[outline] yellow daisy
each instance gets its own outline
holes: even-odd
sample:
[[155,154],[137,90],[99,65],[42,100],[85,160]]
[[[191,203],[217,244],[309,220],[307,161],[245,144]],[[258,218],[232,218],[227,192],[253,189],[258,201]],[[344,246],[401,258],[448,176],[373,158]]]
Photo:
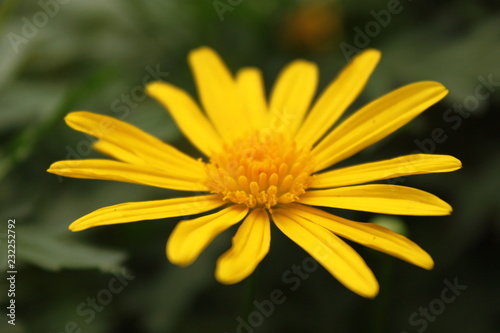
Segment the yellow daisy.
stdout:
[[364,184],[407,175],[454,171],[461,167],[460,161],[448,155],[413,154],[380,161],[347,167],[330,169],[336,164],[389,135],[445,96],[448,90],[440,83],[427,81],[404,86],[366,105],[330,130],[339,118],[362,90],[380,58],[380,52],[372,49],[363,52],[348,65],[313,103],[318,81],[318,70],[316,64],[303,60],[296,60],[283,69],[272,89],[270,98],[266,99],[261,72],[255,68],[242,68],[234,77],[218,55],[209,47],[201,47],[189,53],[189,63],[193,72],[202,108],[184,90],[164,82],[153,82],[146,87],[147,92],[168,110],[182,132],[204,156],[197,159],[186,154],[131,125],[113,118],[88,112],[72,112],[65,119],[69,127],[98,138],[93,148],[115,159],[66,160],[53,163],[47,172],[75,178],[114,180],[196,193],[190,196],[154,201],[124,203],[99,209],[73,222],[69,227],[72,232],[103,225],[203,214],[199,217],[178,222],[167,243],[166,252],[171,263],[183,266],[191,264],[216,236],[233,225],[242,222],[233,238],[232,247],[217,260],[215,275],[218,281],[227,284],[237,283],[251,274],[269,250],[271,222],[321,264],[346,287],[363,297],[375,297],[379,288],[376,278],[361,257],[339,236],[391,255],[426,269],[433,268],[433,259],[414,242],[381,226],[347,220],[314,207],[319,206],[388,214],[437,216],[451,214],[452,207],[432,194],[409,187],[386,184]]

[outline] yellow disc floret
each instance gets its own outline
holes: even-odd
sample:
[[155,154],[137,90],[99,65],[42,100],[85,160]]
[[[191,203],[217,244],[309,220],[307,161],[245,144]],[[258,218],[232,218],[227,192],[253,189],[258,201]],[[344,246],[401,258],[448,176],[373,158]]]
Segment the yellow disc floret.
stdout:
[[212,193],[220,193],[224,200],[239,204],[246,204],[249,208],[260,207],[265,207],[269,209],[279,203],[288,203],[297,201],[299,197],[310,186],[313,163],[310,149],[306,147],[299,147],[295,141],[280,133],[271,133],[264,131],[259,131],[251,135],[235,141],[230,145],[226,145],[222,151],[211,156],[210,163],[206,164],[207,176],[207,185]]

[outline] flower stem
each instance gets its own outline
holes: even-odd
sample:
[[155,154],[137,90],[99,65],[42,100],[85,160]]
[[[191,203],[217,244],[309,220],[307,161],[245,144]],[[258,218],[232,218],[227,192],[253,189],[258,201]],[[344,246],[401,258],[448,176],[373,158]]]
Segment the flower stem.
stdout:
[[391,280],[393,268],[393,258],[386,256],[380,257],[380,272],[379,277],[380,287],[380,291],[379,295],[375,299],[373,305],[370,331],[373,333],[383,333],[388,332],[387,321],[387,316],[388,306],[390,294],[390,290]]
[[253,303],[256,297],[257,287],[258,274],[258,270],[257,269],[246,279],[246,283],[244,292],[244,296],[242,304],[242,313],[246,315],[245,316],[252,312],[254,305]]

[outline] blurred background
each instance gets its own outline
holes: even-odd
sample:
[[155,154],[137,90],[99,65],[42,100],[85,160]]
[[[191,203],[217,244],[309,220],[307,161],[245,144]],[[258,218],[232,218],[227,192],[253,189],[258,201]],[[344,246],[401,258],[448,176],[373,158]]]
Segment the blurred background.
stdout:
[[[281,1],[273,0],[141,1],[125,0],[91,1],[47,0],[35,1],[3,0],[0,4],[0,142],[1,267],[7,271],[7,221],[16,219],[16,326],[10,325],[5,314],[9,300],[5,276],[0,284],[0,332],[323,332],[500,332],[499,296],[500,184],[500,4],[493,0],[469,1],[463,0],[427,1],[395,0]],[[70,111],[87,110],[123,119],[193,155],[200,156],[186,141],[163,108],[143,93],[144,83],[157,79],[173,83],[195,95],[195,87],[185,58],[190,50],[204,44],[218,51],[233,72],[246,65],[262,68],[268,93],[282,66],[299,57],[318,62],[321,72],[320,92],[355,53],[370,46],[381,50],[384,56],[363,93],[350,111],[400,86],[420,80],[440,81],[451,91],[447,97],[393,135],[346,161],[351,164],[409,154],[416,151],[454,155],[463,161],[463,169],[454,173],[408,177],[396,181],[437,194],[455,208],[451,217],[388,217],[344,211],[342,217],[394,225],[429,252],[437,263],[430,272],[354,244],[373,270],[382,286],[378,297],[370,301],[350,292],[322,268],[313,266],[305,252],[274,229],[271,250],[252,279],[230,286],[220,285],[213,277],[216,258],[228,248],[234,228],[220,236],[189,269],[174,267],[165,257],[165,243],[178,218],[103,227],[72,234],[67,228],[72,221],[98,208],[116,203],[169,198],[177,193],[138,185],[58,177],[45,171],[53,161],[99,156],[91,148],[92,139],[67,127],[62,119]],[[268,306],[272,291],[282,291],[281,303]],[[293,267],[302,267],[307,274],[296,274]]]

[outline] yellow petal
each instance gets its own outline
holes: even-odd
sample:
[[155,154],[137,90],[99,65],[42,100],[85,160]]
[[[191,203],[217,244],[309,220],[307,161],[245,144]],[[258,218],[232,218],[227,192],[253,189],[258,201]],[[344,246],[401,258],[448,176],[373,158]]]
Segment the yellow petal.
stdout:
[[112,160],[98,159],[89,159],[85,160],[69,160],[54,162],[47,171],[58,175],[75,178],[109,180],[133,183],[171,189],[187,191],[208,191],[208,189],[203,183],[203,174],[199,175],[200,178],[191,178],[192,176],[190,172],[182,173],[167,173],[167,170],[163,171],[142,165],[135,165]]
[[407,238],[392,231],[384,227],[370,223],[364,223],[352,221],[336,216],[315,208],[297,204],[291,204],[286,206],[290,212],[304,219],[304,223],[316,223],[338,235],[345,238],[376,250],[383,252],[401,259],[425,269],[432,269],[434,264],[432,259],[429,254],[416,244]]
[[309,146],[314,145],[338,119],[358,96],[364,87],[380,58],[380,52],[369,48],[354,58],[350,64],[346,66],[342,72],[335,78],[321,95],[297,133],[296,140]]
[[231,140],[240,136],[242,132],[250,129],[249,123],[245,116],[245,110],[237,88],[235,80],[219,56],[211,49],[207,47],[201,47],[189,53],[189,60],[195,79],[201,101],[204,108],[221,137],[226,140]]
[[271,128],[269,130],[279,132],[285,130],[293,134],[295,133],[302,121],[304,116],[308,109],[316,90],[318,78],[318,70],[316,64],[306,61],[300,60],[296,60],[284,68],[280,74],[272,90],[269,107]]
[[364,297],[372,298],[377,295],[379,288],[378,284],[373,274],[364,261],[352,248],[343,241],[328,230],[318,224],[305,221],[288,212],[286,208],[273,210],[273,220],[277,226],[282,232],[306,251],[324,267],[345,286],[352,291]]
[[268,252],[270,245],[270,225],[268,213],[263,209],[254,209],[246,218],[239,228],[232,241],[232,248],[222,255],[217,262],[216,277],[219,282],[226,284],[233,284],[241,281],[251,274]]
[[146,88],[147,93],[163,105],[170,113],[179,128],[190,141],[195,146],[206,155],[209,156],[213,153],[219,151],[222,146],[221,139],[211,124],[202,113],[198,106],[186,92],[170,84],[163,82],[154,82],[149,84]]
[[300,196],[299,202],[310,205],[363,211],[386,214],[428,216],[437,216],[450,214],[452,210],[451,206],[431,193],[409,187],[394,185],[386,185],[374,184],[372,185],[362,185],[323,190],[316,190],[308,191]]
[[108,141],[98,140],[93,143],[93,149],[103,154],[118,160],[132,164],[141,165],[148,165],[148,163],[130,151],[122,148],[122,147],[115,145]]
[[436,82],[425,81],[408,85],[398,89],[368,104],[356,112],[331,132],[313,149],[313,153],[319,162],[314,170],[321,170],[353,155],[363,149],[382,139],[410,121],[426,109],[444,97],[448,92],[444,86]]
[[267,123],[267,104],[265,94],[264,84],[261,71],[256,68],[244,68],[239,70],[236,78],[237,86],[246,109],[246,117],[254,129],[264,128],[269,125]]
[[311,185],[312,188],[321,188],[336,187],[359,184],[380,180],[412,175],[443,172],[450,172],[461,168],[461,162],[452,156],[446,155],[414,154],[376,162],[362,164],[354,166],[342,168],[315,175]]
[[225,204],[218,195],[204,195],[200,196],[188,197],[151,201],[124,203],[106,207],[97,210],[80,218],[72,223],[68,228],[72,231],[80,231],[92,227],[148,220],[160,219],[174,217],[191,215],[205,212],[219,207]]
[[101,140],[110,142],[112,144],[135,155],[143,160],[149,165],[162,169],[191,171],[195,174],[200,174],[204,172],[203,166],[194,159],[132,125],[114,118],[89,112],[72,112],[65,117],[66,123],[72,128],[78,131],[84,132]]
[[166,251],[168,259],[174,264],[182,266],[190,265],[211,242],[215,237],[231,226],[241,221],[248,212],[248,208],[244,205],[233,205],[216,213],[210,215],[206,215],[192,220],[183,221],[178,223],[171,234],[167,243]]

